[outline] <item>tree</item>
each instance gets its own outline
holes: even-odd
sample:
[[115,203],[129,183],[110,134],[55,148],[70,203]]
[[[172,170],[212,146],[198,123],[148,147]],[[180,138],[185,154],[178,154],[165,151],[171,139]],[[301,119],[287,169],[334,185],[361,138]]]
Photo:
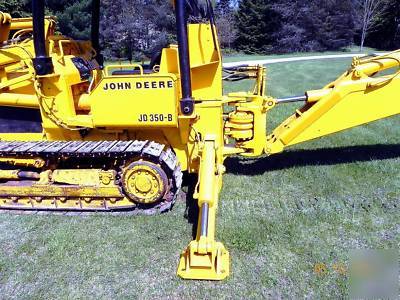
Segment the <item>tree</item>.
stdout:
[[382,12],[379,17],[375,18],[373,27],[370,32],[368,38],[367,45],[371,47],[387,50],[391,50],[400,48],[400,0],[392,1],[394,0],[386,0]]
[[82,40],[86,40],[90,38],[91,18],[91,6],[92,0],[77,0],[73,1],[59,0],[47,0],[47,8],[50,14],[56,15],[60,32],[71,37],[75,39]]
[[313,0],[311,6],[311,10],[309,16],[310,17],[309,22],[313,24],[314,29],[315,39],[321,50],[337,50],[350,45],[353,41],[355,25],[353,21],[352,4],[350,0],[325,0],[319,1]]
[[[46,15],[53,15],[57,17],[59,31],[64,34],[76,39],[87,39],[90,34],[90,28],[91,0],[45,0],[46,7]],[[31,2],[30,0],[0,0],[0,11],[9,12],[14,17],[28,17],[32,15]]]
[[278,29],[280,25],[279,20],[279,16],[272,8],[272,1],[260,0],[241,0],[239,3],[239,8],[236,16],[237,36],[235,43],[236,43],[236,48],[247,53],[268,53],[273,49],[273,45],[275,41],[275,33]]
[[29,15],[30,13],[30,1],[24,0],[0,0],[0,11],[4,12],[9,13],[14,17],[16,18],[21,17],[25,17]]
[[[167,44],[175,41],[175,17],[169,1],[161,0],[102,0],[101,15],[101,42],[105,51],[106,58],[111,59],[125,58],[139,60],[151,57]],[[57,27],[59,32],[69,37],[80,40],[86,40],[90,38],[91,22],[91,6],[92,0],[45,0],[46,6],[46,15],[54,15],[57,19]],[[0,11],[9,12],[15,17],[22,17],[31,16],[31,0],[0,0]]]
[[222,47],[225,48],[231,48],[236,38],[237,31],[235,25],[235,11],[231,4],[231,0],[219,0],[215,8],[216,22],[217,27],[219,35],[219,39]]
[[328,0],[316,1],[318,0],[304,1],[279,0],[274,2],[273,9],[280,15],[281,21],[281,28],[276,34],[276,43],[274,48],[280,52],[324,51],[329,50],[337,50],[352,43],[354,34],[354,26],[351,0]]
[[103,0],[101,33],[106,57],[114,59],[123,58],[138,60],[143,60],[158,54],[161,48],[165,46],[175,38],[173,34],[175,21],[172,9],[168,1],[160,0]]
[[376,23],[375,20],[380,17],[384,9],[385,0],[355,0],[356,13],[355,18],[359,26],[361,32],[360,51],[363,51],[364,46],[365,42],[367,36],[373,28]]

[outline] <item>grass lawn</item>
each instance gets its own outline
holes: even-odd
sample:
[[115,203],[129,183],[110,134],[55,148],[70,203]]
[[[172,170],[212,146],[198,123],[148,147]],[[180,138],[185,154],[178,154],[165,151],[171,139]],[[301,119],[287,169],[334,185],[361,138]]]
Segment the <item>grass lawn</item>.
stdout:
[[332,55],[361,54],[378,53],[384,51],[379,51],[373,48],[365,47],[361,53],[359,47],[349,47],[344,49],[341,51],[336,51],[314,52],[309,52],[305,53],[303,52],[283,54],[260,55],[242,54],[227,54],[224,58],[224,62],[233,62],[249,60],[260,60],[269,59],[290,57],[305,56],[309,56]]
[[[100,215],[90,216],[53,216],[0,214],[0,299],[79,298],[143,298],[147,299],[162,298],[269,298],[341,298],[347,296],[349,252],[353,249],[398,248],[400,225],[399,203],[400,195],[400,118],[392,118],[291,148],[279,155],[252,160],[233,158],[226,161],[227,168],[219,209],[217,236],[231,252],[231,277],[222,282],[183,281],[175,276],[179,254],[191,239],[192,225],[185,217],[185,201],[178,202],[172,212],[156,217],[140,217]],[[321,87],[335,78],[349,66],[350,58],[327,61],[312,61],[272,65],[268,71],[268,93],[276,97],[303,94],[305,90]],[[275,110],[269,114],[270,129],[292,111],[295,106],[289,105]],[[226,92],[246,87],[247,83],[226,86]],[[326,266],[326,272],[315,272],[315,266]]]

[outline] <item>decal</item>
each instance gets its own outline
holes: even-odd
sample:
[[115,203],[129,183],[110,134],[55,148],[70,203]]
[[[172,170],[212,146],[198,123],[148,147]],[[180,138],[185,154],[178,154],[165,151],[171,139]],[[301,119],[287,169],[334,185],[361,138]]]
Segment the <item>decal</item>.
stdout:
[[138,120],[140,122],[162,122],[166,121],[171,122],[173,121],[173,115],[171,114],[140,114]]
[[104,92],[105,91],[113,90],[117,90],[146,89],[164,89],[168,88],[169,89],[174,87],[174,84],[172,80],[169,80],[165,81],[143,81],[135,82],[134,84],[130,82],[117,82],[105,83],[103,87]]

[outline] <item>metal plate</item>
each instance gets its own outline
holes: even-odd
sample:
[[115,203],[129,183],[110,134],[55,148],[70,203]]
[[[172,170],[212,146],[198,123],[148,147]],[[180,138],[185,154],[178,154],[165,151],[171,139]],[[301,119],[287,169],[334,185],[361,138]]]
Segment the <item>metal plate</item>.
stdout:
[[173,171],[175,168],[177,164],[177,160],[176,157],[172,151],[171,148],[168,148],[162,155],[161,157],[160,157],[163,162]]
[[38,144],[34,147],[29,150],[29,152],[39,153],[43,152],[46,148],[50,147],[53,143],[54,142],[50,142],[46,141],[47,142],[42,142]]
[[159,157],[161,154],[164,148],[164,145],[155,142],[151,142],[149,145],[144,148],[143,153],[146,154],[156,157]]
[[23,153],[27,152],[30,149],[38,145],[38,144],[42,142],[40,142],[34,141],[36,142],[26,142],[21,145],[13,150],[13,152],[18,153]]
[[107,151],[110,153],[121,153],[125,151],[133,142],[134,141],[119,141],[115,144],[114,144],[112,148]]
[[43,153],[56,153],[58,152],[67,146],[70,142],[62,141],[56,141],[58,142],[53,142],[52,145],[44,150]]
[[87,142],[81,147],[77,150],[76,149],[75,153],[83,154],[87,154],[91,153],[91,151],[95,149],[101,142]]
[[81,147],[87,143],[88,142],[78,141],[74,141],[72,142],[62,149],[61,150],[60,152],[63,153],[74,153]]
[[1,145],[0,150],[0,152],[8,152],[12,150],[17,147],[21,146],[22,144],[22,142],[18,142],[14,141],[12,142],[6,142],[5,144]]
[[116,141],[103,141],[91,152],[94,153],[107,153],[109,149],[110,149],[118,142]]
[[145,145],[146,145],[148,141],[139,141],[135,140],[125,151],[126,152],[130,152],[137,153],[141,152]]

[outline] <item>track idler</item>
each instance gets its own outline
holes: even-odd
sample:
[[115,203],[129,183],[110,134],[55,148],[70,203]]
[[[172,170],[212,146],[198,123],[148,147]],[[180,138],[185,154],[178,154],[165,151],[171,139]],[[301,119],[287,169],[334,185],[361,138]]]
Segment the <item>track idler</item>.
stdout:
[[139,160],[130,164],[125,168],[122,173],[121,183],[125,194],[131,199],[140,204],[153,204],[162,200],[168,197],[167,192],[173,188],[170,184],[168,176],[161,166],[149,161]]

